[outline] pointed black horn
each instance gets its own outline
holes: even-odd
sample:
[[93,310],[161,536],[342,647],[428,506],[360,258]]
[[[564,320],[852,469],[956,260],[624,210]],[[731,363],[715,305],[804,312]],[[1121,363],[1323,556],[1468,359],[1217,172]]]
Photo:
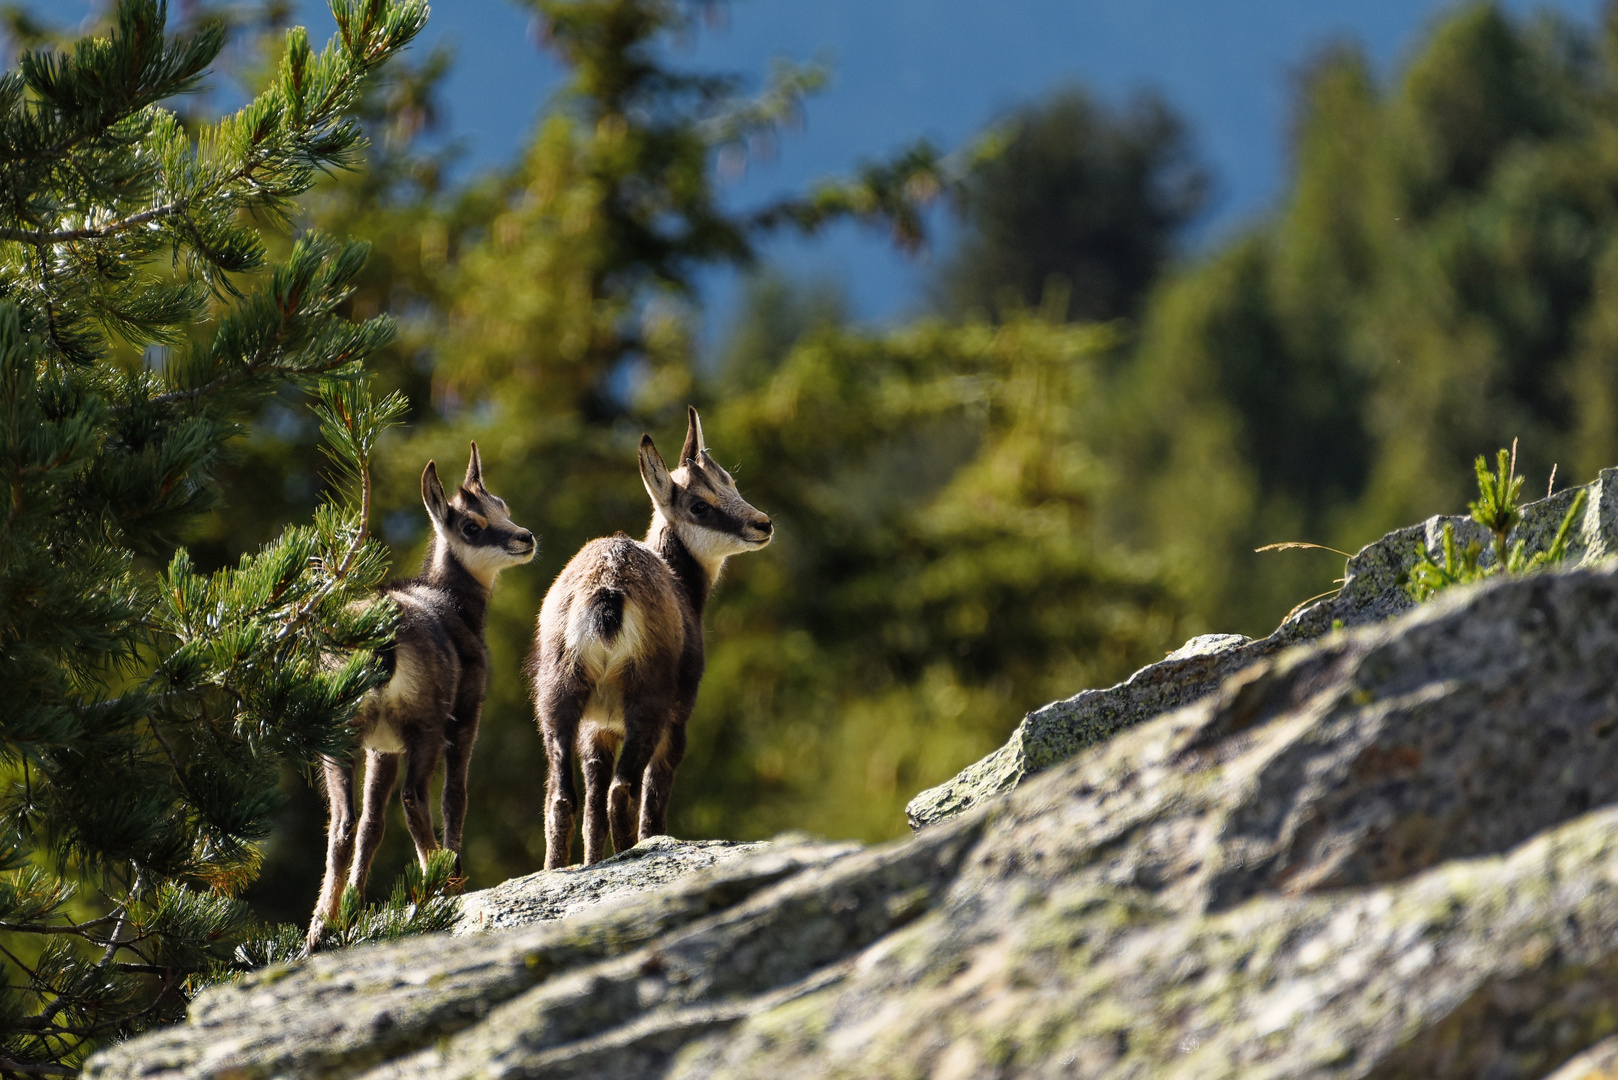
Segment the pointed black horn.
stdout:
[[688,429],[679,460],[683,464],[696,462],[706,449],[701,424],[700,418],[694,406],[688,406]]

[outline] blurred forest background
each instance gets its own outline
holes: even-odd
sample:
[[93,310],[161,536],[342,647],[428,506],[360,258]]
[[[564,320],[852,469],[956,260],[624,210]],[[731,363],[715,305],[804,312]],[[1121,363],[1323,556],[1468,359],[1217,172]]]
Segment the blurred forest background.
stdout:
[[[1333,587],[1343,560],[1318,551],[1254,555],[1256,545],[1300,538],[1353,551],[1392,527],[1465,506],[1473,457],[1520,438],[1529,487],[1582,482],[1618,460],[1618,5],[1593,29],[1480,4],[1453,9],[1385,80],[1352,44],[1318,55],[1297,84],[1287,192],[1271,214],[1211,249],[1188,256],[1183,238],[1203,207],[1210,179],[1183,121],[1151,93],[1115,108],[1073,85],[1011,113],[973,144],[943,154],[925,145],[794,203],[735,212],[718,194],[725,175],[784,132],[825,74],[813,68],[715,74],[683,70],[669,42],[703,30],[702,8],[662,0],[530,0],[549,47],[571,73],[513,167],[454,184],[434,131],[448,55],[416,50],[370,102],[367,160],[319,185],[300,223],[374,244],[353,314],[394,313],[402,331],[377,367],[380,384],[408,395],[411,421],[381,452],[379,525],[408,576],[426,538],[417,478],[429,456],[454,471],[477,439],[489,484],[542,539],[540,557],[499,581],[489,631],[494,673],[473,775],[465,858],[474,888],[541,866],[543,757],[520,672],[543,591],[582,541],[617,530],[643,534],[650,511],[633,463],[643,429],[674,451],[688,400],[702,409],[709,443],[750,501],[774,517],[778,539],[765,553],[734,559],[709,610],[710,661],[670,822],[683,837],[759,838],[787,828],[874,841],[903,833],[906,800],[1000,744],[1029,707],[1121,678],[1199,631],[1268,632],[1294,603]],[[754,258],[765,235],[852,214],[911,249],[928,243],[926,202],[960,218],[959,242],[933,254],[931,313],[883,330],[854,325],[835,282],[803,282]],[[232,562],[312,511],[326,480],[308,402],[287,396],[244,432],[224,483],[227,502],[188,546],[206,569]],[[289,802],[253,898],[265,917],[302,920],[317,886],[325,816],[302,776],[287,776]],[[170,20],[226,19],[235,42],[232,77],[251,89],[275,61],[290,7],[269,3],[177,5]],[[694,274],[725,264],[749,269],[748,299],[730,327],[706,334]],[[12,9],[5,23],[13,47],[49,43],[61,29]],[[396,816],[374,880],[390,882],[410,846]],[[171,104],[202,117],[221,105],[207,96]]]

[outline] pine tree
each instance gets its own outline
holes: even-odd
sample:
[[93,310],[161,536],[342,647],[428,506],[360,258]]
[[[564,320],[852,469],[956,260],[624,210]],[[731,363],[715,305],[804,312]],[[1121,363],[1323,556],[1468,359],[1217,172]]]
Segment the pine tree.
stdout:
[[1196,586],[1195,610],[1218,628],[1265,634],[1296,600],[1327,588],[1342,566],[1325,551],[1277,561],[1251,553],[1269,542],[1303,537],[1353,551],[1391,529],[1465,502],[1475,457],[1521,437],[1519,474],[1581,483],[1618,459],[1618,319],[1608,298],[1618,278],[1618,180],[1612,90],[1618,79],[1618,6],[1607,4],[1602,34],[1552,16],[1518,18],[1499,4],[1473,2],[1440,19],[1404,67],[1383,78],[1362,51],[1345,45],[1323,53],[1298,82],[1290,180],[1276,212],[1155,291],[1142,318],[1141,344],[1131,362],[1140,424],[1128,437],[1135,475],[1128,542],[1164,552]]
[[[347,719],[380,675],[372,650],[386,641],[394,613],[370,598],[385,569],[383,550],[368,538],[371,460],[380,430],[399,414],[398,399],[372,400],[360,365],[393,334],[387,318],[352,323],[340,311],[366,247],[307,232],[271,267],[260,229],[287,225],[292,202],[324,171],[351,163],[361,135],[351,115],[366,80],[420,30],[427,11],[421,0],[333,0],[338,34],[317,54],[301,28],[292,30],[272,85],[246,106],[191,136],[161,101],[197,88],[223,41],[217,26],[170,38],[161,0],[121,0],[109,32],[64,52],[28,51],[0,81],[0,639],[0,1002],[0,1075],[67,1075],[94,1045],[182,1013],[189,989],[228,960],[246,917],[234,895],[254,876],[283,764],[346,751]],[[345,495],[233,567],[205,575],[175,543],[220,494],[214,472],[249,411],[288,386],[317,391],[322,429]]]
[[1050,285],[1058,282],[1070,302],[1070,318],[1101,321],[1137,315],[1146,294],[1175,251],[1180,234],[1204,205],[1209,181],[1196,159],[1183,121],[1163,100],[1143,93],[1123,109],[1111,109],[1077,87],[1067,87],[1010,115],[989,139],[1002,144],[970,171],[959,203],[965,229],[959,245],[943,265],[936,287],[938,311],[949,316],[974,310],[998,317],[1009,304],[1038,309]]

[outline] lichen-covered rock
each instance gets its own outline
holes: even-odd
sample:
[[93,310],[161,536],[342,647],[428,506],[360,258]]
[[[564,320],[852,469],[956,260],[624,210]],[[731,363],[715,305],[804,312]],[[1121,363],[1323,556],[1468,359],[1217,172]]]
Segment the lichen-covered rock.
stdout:
[[[770,885],[847,854],[854,846],[789,840],[716,863],[640,896],[625,895],[579,910],[564,919],[540,919],[521,928],[471,935],[429,935],[386,946],[368,946],[317,956],[301,964],[274,966],[235,983],[215,987],[197,998],[184,1025],[156,1032],[97,1056],[86,1069],[86,1076],[199,1077],[346,1076],[432,1043],[485,1018],[494,1006],[565,972],[633,951],[664,934],[730,908]],[[592,869],[548,872],[588,877]]]
[[462,934],[520,926],[536,922],[559,919],[591,907],[659,887],[726,860],[767,846],[762,842],[682,841],[664,835],[646,839],[627,851],[586,868],[582,866],[540,872],[509,880],[493,888],[467,894],[461,898],[459,923],[454,932]]
[[884,847],[859,850],[786,842],[741,852],[670,884],[513,930],[420,939],[326,956],[203,993],[186,1024],[110,1049],[90,1062],[90,1077],[761,1077],[1393,1078],[1539,1079],[1618,1032],[1618,574],[1613,569],[1586,569],[1459,590],[1399,620],[1339,634],[1255,664],[1200,701],[1127,729],[996,799]]
[[[1489,533],[1467,517],[1436,516],[1421,524],[1391,532],[1348,559],[1343,588],[1333,596],[1295,613],[1268,637],[1254,642],[1237,635],[1208,635],[1193,639],[1166,659],[1139,670],[1125,682],[1104,689],[1088,690],[1028,713],[1004,745],[942,784],[919,793],[906,808],[912,829],[936,822],[1016,786],[1026,779],[1127,727],[1211,693],[1225,678],[1292,645],[1315,639],[1337,627],[1357,627],[1403,614],[1415,606],[1403,588],[1421,545],[1438,558],[1445,524],[1452,525],[1462,547],[1475,539],[1484,545],[1483,566],[1493,564]],[[1522,507],[1522,520],[1509,540],[1522,540],[1529,555],[1548,549],[1579,490],[1588,491],[1587,507],[1569,539],[1567,565],[1589,564],[1618,552],[1618,469],[1606,469],[1590,486],[1569,489]]]
[[1052,703],[1027,715],[1006,744],[941,785],[919,793],[907,806],[907,817],[913,829],[941,820],[1018,785],[1022,780],[1134,724],[1200,698],[1218,687],[1224,678],[1280,646],[1257,646],[1243,635],[1206,635],[1194,638],[1164,660],[1137,671],[1128,681],[1106,689],[1083,691],[1073,697]]

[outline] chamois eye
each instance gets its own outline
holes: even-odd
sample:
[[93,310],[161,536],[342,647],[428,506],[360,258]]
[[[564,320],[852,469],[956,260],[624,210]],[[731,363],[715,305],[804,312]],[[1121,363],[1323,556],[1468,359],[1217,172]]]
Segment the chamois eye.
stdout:
[[691,509],[694,515],[700,517],[706,515],[710,508],[706,502],[698,500],[693,502]]
[[462,529],[462,533],[468,540],[475,539],[481,531],[480,527],[476,523],[468,521],[463,524]]

